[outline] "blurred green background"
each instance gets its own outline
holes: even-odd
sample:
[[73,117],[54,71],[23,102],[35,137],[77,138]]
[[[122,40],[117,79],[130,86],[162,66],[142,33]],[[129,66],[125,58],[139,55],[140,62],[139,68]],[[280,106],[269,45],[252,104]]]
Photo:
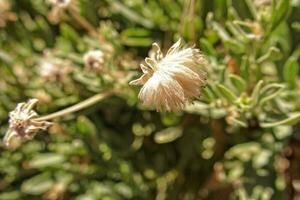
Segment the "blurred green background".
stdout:
[[[0,143],[0,199],[89,200],[153,199],[160,200],[228,199],[255,200],[295,200],[300,198],[300,84],[299,80],[300,30],[300,0],[97,0],[73,0],[65,8],[58,5],[69,0],[57,1],[31,0],[0,0],[0,133],[3,137],[8,127],[8,113],[20,102],[33,98],[39,99],[37,110],[42,116],[77,103],[95,94],[118,89],[118,93],[83,111],[61,118],[46,132],[38,133],[34,140],[28,141],[15,150],[8,150]],[[208,83],[201,96],[180,113],[161,113],[142,107],[137,98],[139,87],[129,87],[128,82],[140,74],[139,64],[147,56],[153,42],[160,43],[164,52],[179,38],[183,38],[185,43],[201,49],[208,59]],[[105,62],[99,71],[86,70],[83,59],[84,53],[95,49],[102,50]],[[43,68],[43,61],[60,65],[54,69]]]

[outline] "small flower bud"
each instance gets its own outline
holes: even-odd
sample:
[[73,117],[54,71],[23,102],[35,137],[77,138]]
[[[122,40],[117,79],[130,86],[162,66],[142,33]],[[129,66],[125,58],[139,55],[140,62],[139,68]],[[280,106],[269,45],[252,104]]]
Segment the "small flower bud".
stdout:
[[48,55],[46,54],[45,58],[43,58],[40,62],[38,70],[38,72],[41,76],[47,80],[51,81],[55,81],[64,79],[72,70],[71,66],[71,62],[68,60],[62,60],[58,58],[52,58]]
[[84,54],[83,60],[85,65],[85,68],[89,71],[97,72],[101,72],[103,69],[104,64],[105,60],[104,57],[104,53],[100,50],[91,50],[93,51],[88,51],[88,52]]

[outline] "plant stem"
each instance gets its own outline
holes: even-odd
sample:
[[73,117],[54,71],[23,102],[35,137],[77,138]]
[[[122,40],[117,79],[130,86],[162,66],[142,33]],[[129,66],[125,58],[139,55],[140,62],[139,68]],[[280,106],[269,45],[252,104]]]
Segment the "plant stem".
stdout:
[[99,102],[100,101],[112,95],[114,93],[112,92],[107,92],[103,93],[97,94],[85,100],[67,108],[53,113],[48,115],[36,118],[35,120],[40,121],[45,121],[60,117],[68,114],[73,113],[88,107]]
[[96,34],[97,36],[97,32],[93,26],[85,19],[81,16],[80,15],[76,9],[72,7],[70,7],[69,11],[71,15],[76,21],[79,25],[80,25],[86,30],[90,33],[95,36]]
[[84,28],[88,33],[94,37],[98,38],[100,41],[101,42],[105,41],[103,36],[98,33],[98,32],[92,24],[88,22],[85,18],[81,16],[77,9],[73,6],[72,5],[69,9],[69,12],[70,14],[82,28]]

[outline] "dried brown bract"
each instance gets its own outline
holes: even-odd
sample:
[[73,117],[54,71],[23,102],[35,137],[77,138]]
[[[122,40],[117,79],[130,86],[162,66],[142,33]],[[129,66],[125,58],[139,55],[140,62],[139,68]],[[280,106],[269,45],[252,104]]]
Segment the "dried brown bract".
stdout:
[[42,130],[46,130],[51,124],[50,122],[44,121],[40,121],[36,120],[36,119],[38,115],[33,109],[33,108],[36,104],[39,101],[36,99],[32,99],[25,103],[19,103],[15,109],[11,112],[9,114],[9,128],[5,135],[4,140],[3,139],[4,143],[7,147],[14,147],[16,141],[23,141],[30,140],[35,136],[38,131]]

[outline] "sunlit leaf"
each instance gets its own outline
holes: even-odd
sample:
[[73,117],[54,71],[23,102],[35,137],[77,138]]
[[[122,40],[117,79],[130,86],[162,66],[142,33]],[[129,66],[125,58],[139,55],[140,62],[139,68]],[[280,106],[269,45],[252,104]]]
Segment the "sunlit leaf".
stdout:
[[237,96],[229,89],[225,86],[221,84],[218,84],[217,87],[219,91],[225,99],[226,98],[229,102],[234,103],[235,103],[236,99],[237,101]]
[[154,138],[155,142],[161,144],[165,143],[169,143],[173,141],[182,136],[182,129],[178,127],[172,127],[170,128],[164,129],[161,131],[155,133]]

